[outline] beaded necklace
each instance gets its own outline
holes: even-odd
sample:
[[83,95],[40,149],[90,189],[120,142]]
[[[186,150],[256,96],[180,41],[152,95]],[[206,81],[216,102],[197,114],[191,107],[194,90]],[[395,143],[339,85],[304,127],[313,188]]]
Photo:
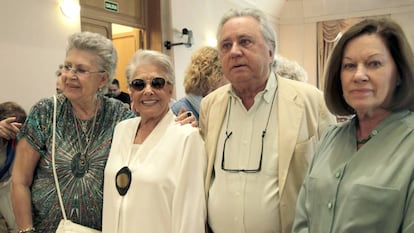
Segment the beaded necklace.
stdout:
[[[87,125],[86,123],[83,127],[82,123],[78,123],[78,120],[73,110],[73,116],[75,124],[75,127],[77,135],[79,149],[78,151],[72,159],[71,166],[72,171],[76,178],[77,177],[83,177],[86,172],[88,171],[89,167],[88,150],[93,140],[94,132],[96,123],[97,113],[99,106],[99,101],[98,99],[96,106],[91,129],[87,129]],[[80,136],[79,129],[80,127],[85,136],[86,140],[86,145],[84,148]]]

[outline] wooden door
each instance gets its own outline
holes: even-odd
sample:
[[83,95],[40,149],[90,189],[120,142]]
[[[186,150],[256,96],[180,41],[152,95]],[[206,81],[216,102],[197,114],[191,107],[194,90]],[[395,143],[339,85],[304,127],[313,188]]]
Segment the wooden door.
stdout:
[[146,28],[147,26],[146,20],[147,4],[147,0],[122,0],[112,1],[117,3],[120,11],[116,12],[108,11],[105,7],[104,1],[90,0],[80,0],[81,10],[81,16],[91,18],[98,20],[103,21],[125,25],[138,28]]
[[121,90],[128,93],[129,92],[128,88],[128,84],[125,73],[126,68],[132,56],[139,48],[143,48],[144,41],[140,37],[140,33],[143,32],[139,29],[135,29],[135,28],[131,31],[112,35],[112,39],[115,47],[116,47],[118,55],[118,59],[117,68],[115,76],[119,81]]
[[110,39],[112,39],[112,30],[111,23],[109,22],[101,21],[86,17],[81,17],[81,31],[88,31],[102,34],[103,35]]

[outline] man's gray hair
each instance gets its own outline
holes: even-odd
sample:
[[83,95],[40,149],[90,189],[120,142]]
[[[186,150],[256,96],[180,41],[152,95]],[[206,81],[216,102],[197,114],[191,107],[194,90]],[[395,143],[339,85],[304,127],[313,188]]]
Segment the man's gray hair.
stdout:
[[217,38],[218,42],[221,36],[221,31],[225,23],[229,20],[233,18],[249,16],[252,17],[258,21],[260,26],[260,29],[265,40],[269,46],[272,50],[273,54],[275,54],[276,48],[276,34],[272,26],[266,16],[263,12],[257,9],[251,8],[246,8],[244,9],[231,9],[225,13],[222,17],[218,27],[217,34]]

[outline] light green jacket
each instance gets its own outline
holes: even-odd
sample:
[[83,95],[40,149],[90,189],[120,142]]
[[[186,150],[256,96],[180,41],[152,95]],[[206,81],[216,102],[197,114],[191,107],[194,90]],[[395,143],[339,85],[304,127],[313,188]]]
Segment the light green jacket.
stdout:
[[404,111],[387,116],[372,132],[373,137],[357,151],[356,144],[356,119],[334,127],[323,138],[299,195],[295,223],[293,229],[293,233],[414,233],[414,113]]

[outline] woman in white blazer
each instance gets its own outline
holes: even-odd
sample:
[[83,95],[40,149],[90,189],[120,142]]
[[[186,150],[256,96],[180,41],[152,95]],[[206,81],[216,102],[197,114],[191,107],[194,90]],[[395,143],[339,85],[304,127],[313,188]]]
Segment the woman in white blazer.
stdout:
[[181,125],[175,121],[175,117],[169,107],[169,102],[173,94],[174,73],[172,64],[168,56],[159,52],[146,50],[141,50],[136,52],[127,68],[127,77],[130,84],[131,99],[133,103],[132,108],[139,113],[140,117],[124,121],[118,124],[115,130],[111,150],[105,171],[104,190],[103,225],[103,232],[114,233],[138,232],[153,233],[185,233],[204,232],[206,214],[205,197],[203,185],[206,167],[206,156],[203,141],[197,129],[189,124]]

